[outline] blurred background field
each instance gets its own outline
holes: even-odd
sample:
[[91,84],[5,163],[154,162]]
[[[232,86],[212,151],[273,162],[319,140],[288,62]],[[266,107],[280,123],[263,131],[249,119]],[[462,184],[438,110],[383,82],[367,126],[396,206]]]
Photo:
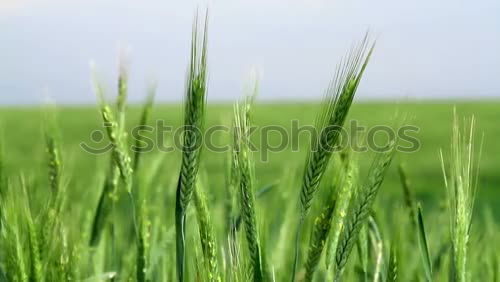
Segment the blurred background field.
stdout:
[[[410,153],[399,152],[383,186],[378,206],[393,201],[401,201],[402,194],[397,169],[399,162],[404,164],[413,189],[425,208],[442,207],[446,194],[438,151],[442,147],[445,153],[450,143],[453,106],[461,116],[474,115],[477,119],[478,146],[480,134],[484,134],[483,153],[480,164],[479,191],[477,197],[477,216],[481,217],[484,209],[493,209],[495,218],[500,218],[500,158],[500,125],[500,100],[478,102],[404,102],[400,103],[384,102],[356,102],[351,109],[349,120],[357,120],[361,126],[391,125],[394,114],[398,111],[407,114],[407,123],[419,127],[421,131],[411,134],[420,141],[420,150]],[[40,107],[16,107],[2,108],[0,113],[7,174],[14,175],[23,174],[34,181],[43,181],[47,172],[42,127],[48,112],[55,112],[60,133],[65,180],[70,198],[97,197],[109,161],[109,154],[95,155],[84,152],[80,146],[81,141],[91,144],[90,135],[95,129],[103,129],[101,118],[96,108],[91,106],[60,106],[55,111]],[[308,145],[308,135],[303,133],[300,137],[300,152],[292,152],[290,144],[281,152],[269,152],[267,162],[263,162],[258,152],[254,154],[256,165],[256,185],[261,187],[275,182],[278,178],[283,182],[290,176],[300,178]],[[300,125],[312,125],[320,105],[313,103],[264,103],[256,104],[253,117],[257,126],[280,125],[290,132],[291,120],[298,118]],[[155,185],[167,193],[160,197],[175,196],[175,176],[179,169],[179,150],[169,153],[159,152],[156,148],[144,157],[149,166],[154,163],[161,166]],[[202,166],[215,201],[224,199],[227,154],[203,150]],[[182,104],[160,105],[154,107],[152,120],[163,120],[165,124],[177,127],[182,123]],[[207,127],[213,125],[230,125],[232,104],[209,105],[207,112]],[[294,195],[298,195],[300,187],[280,185],[266,198],[270,205],[282,192],[278,189],[289,189]],[[130,129],[138,123],[140,106],[130,106],[126,124]],[[214,135],[215,142],[221,145],[230,141],[228,133],[219,133]],[[370,153],[362,153],[360,157],[362,168],[370,164]],[[279,143],[280,135],[269,133],[270,145]],[[257,145],[261,137],[255,134],[254,138]],[[170,140],[172,136],[166,133],[165,140]]]

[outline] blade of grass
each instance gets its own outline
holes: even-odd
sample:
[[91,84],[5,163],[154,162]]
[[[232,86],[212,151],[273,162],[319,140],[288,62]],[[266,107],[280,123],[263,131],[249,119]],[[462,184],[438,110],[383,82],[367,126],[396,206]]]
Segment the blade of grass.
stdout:
[[117,191],[118,183],[120,175],[119,168],[112,158],[110,161],[110,167],[100,194],[95,214],[93,219],[89,244],[91,247],[95,247],[99,242],[106,223],[111,213],[113,204],[118,200],[116,195]]
[[432,267],[430,255],[427,240],[422,212],[421,206],[418,204],[417,211],[417,218],[418,236],[419,248],[424,269],[424,271],[427,281],[432,281]]

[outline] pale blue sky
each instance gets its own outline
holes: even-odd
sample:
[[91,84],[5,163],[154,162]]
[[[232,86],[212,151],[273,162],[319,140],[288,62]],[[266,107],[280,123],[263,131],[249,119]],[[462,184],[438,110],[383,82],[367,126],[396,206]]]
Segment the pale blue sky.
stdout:
[[144,0],[0,0],[0,104],[14,104],[39,103],[49,99],[59,103],[91,103],[95,101],[90,85],[89,62],[93,60],[110,93],[114,90],[119,49],[129,50],[131,100],[138,101],[143,98],[148,82],[153,79],[159,80],[158,99],[164,101],[178,101],[182,98],[185,73],[188,60],[191,25],[196,6],[202,9],[208,5],[210,9],[209,68],[210,72],[209,101],[234,100],[239,97],[252,69],[257,69],[261,78],[259,99],[266,100],[292,99],[297,100],[320,98],[332,75],[336,64],[352,43],[361,38],[368,28],[379,38],[375,53],[358,93],[358,99],[389,98],[398,99],[500,97],[500,0],[461,1],[457,0],[419,0],[321,1],[307,0],[187,1]]

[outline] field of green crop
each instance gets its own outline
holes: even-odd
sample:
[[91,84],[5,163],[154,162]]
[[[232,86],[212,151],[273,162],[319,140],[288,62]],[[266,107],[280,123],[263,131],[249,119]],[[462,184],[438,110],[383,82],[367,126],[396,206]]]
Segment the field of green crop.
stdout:
[[[0,109],[0,281],[372,281],[499,281],[500,259],[498,249],[500,210],[500,152],[499,101],[479,102],[364,102],[352,101],[370,54],[367,39],[350,52],[322,103],[259,103],[244,95],[237,105],[206,103],[205,43],[194,32],[191,62],[184,104],[171,105],[155,104],[151,98],[143,105],[127,105],[127,74],[120,71],[117,95],[105,93],[95,81],[98,106],[21,107]],[[396,149],[403,139],[359,133],[351,139],[367,144],[374,141],[385,150],[358,152],[351,147],[335,152],[327,147],[342,144],[339,127],[351,132],[351,121],[368,128],[384,125],[397,129],[409,125],[417,129],[410,134],[419,143],[413,152],[402,152]],[[304,133],[293,139],[294,122],[319,129],[318,139]],[[182,136],[160,130],[158,124],[178,128],[184,125],[201,130],[184,131]],[[201,134],[223,124],[230,130],[215,132],[208,141]],[[92,153],[82,148],[82,144],[96,148],[111,145],[105,153]],[[153,145],[149,150],[133,150],[131,146],[147,144],[149,139]],[[137,127],[145,130],[152,125],[152,131],[134,138]],[[249,131],[253,124],[259,129],[273,125],[274,131]],[[279,132],[286,133],[289,142],[276,149],[284,141]],[[220,152],[209,149],[214,146],[229,146]],[[163,148],[178,144],[178,148],[168,153]],[[470,131],[472,115],[475,119],[474,130]]]
[[[416,198],[424,207],[427,229],[430,237],[445,240],[448,230],[442,226],[447,224],[442,206],[446,205],[446,192],[438,152],[440,148],[447,150],[450,144],[453,106],[463,116],[475,115],[477,119],[477,132],[484,134],[483,154],[480,162],[479,187],[476,200],[475,229],[473,241],[485,240],[481,231],[492,215],[496,221],[500,220],[499,173],[498,175],[500,148],[496,141],[500,135],[500,127],[495,123],[499,118],[500,103],[471,102],[441,103],[371,103],[363,102],[353,104],[348,120],[357,120],[362,125],[391,124],[391,118],[396,110],[408,113],[407,123],[419,127],[420,131],[414,135],[420,140],[421,149],[411,153],[397,153],[384,181],[374,209],[381,214],[403,213],[404,197],[397,169],[399,164],[404,164],[411,188]],[[85,152],[79,145],[82,141],[90,143],[90,135],[95,129],[104,129],[99,114],[95,107],[62,107],[55,109],[59,136],[60,155],[62,164],[61,174],[62,184],[66,187],[67,201],[63,216],[72,239],[79,244],[88,241],[91,224],[109,165],[110,154],[96,155]],[[3,151],[2,160],[5,173],[13,183],[18,183],[20,176],[26,180],[28,192],[43,198],[49,184],[49,172],[48,157],[42,128],[48,111],[55,111],[41,108],[5,108],[0,112]],[[268,162],[261,162],[259,152],[255,153],[255,187],[261,187],[278,183],[272,190],[258,199],[259,222],[272,243],[268,243],[270,258],[275,256],[286,261],[286,245],[291,245],[293,240],[281,241],[275,238],[284,210],[297,208],[300,178],[308,146],[307,135],[303,135],[298,152],[293,152],[289,146],[281,152],[270,152]],[[152,258],[158,261],[157,269],[168,268],[168,275],[175,275],[172,263],[175,252],[173,224],[176,177],[180,168],[180,152],[162,152],[155,148],[152,152],[145,154],[141,170],[144,175],[153,201],[158,204],[150,211],[152,229],[156,242],[150,245]],[[201,157],[202,172],[206,185],[212,222],[218,232],[219,244],[224,245],[225,205],[227,198],[227,153],[204,151]],[[281,125],[290,132],[290,121],[297,118],[301,124],[314,125],[314,117],[320,108],[318,104],[258,104],[254,106],[255,125]],[[164,120],[167,125],[179,126],[182,122],[182,105],[154,105],[151,121]],[[232,105],[210,105],[207,109],[207,126],[228,123],[226,119],[232,115]],[[81,271],[82,278],[118,270],[101,262],[93,268]],[[141,109],[137,106],[131,106],[127,112],[127,125],[131,128],[138,123]],[[380,223],[384,242],[389,243],[394,221]],[[365,167],[370,163],[370,153],[360,153],[360,166]],[[81,257],[98,256],[84,246],[80,246]],[[432,242],[432,255],[438,256],[439,246]],[[418,250],[408,257],[418,265]],[[220,133],[219,138],[229,143],[229,133]],[[133,243],[131,239],[120,239],[124,244]],[[283,249],[275,249],[277,242],[281,242]],[[123,266],[128,276],[132,268]],[[188,221],[196,225],[194,215]],[[255,140],[260,140],[260,135],[254,135]],[[191,236],[195,242],[194,227]],[[276,265],[277,277],[281,271]],[[280,137],[269,134],[270,139]],[[173,138],[166,133],[165,139]],[[125,219],[131,214],[122,214]],[[412,240],[410,231],[408,240]],[[411,268],[419,267],[409,264]]]
[[[401,103],[379,102],[354,102],[348,120],[357,120],[360,125],[370,127],[376,125],[391,125],[391,119],[397,111],[406,113],[408,117],[406,123],[420,128],[420,132],[411,134],[420,140],[420,148],[415,152],[397,154],[395,163],[404,163],[411,180],[413,188],[424,205],[444,200],[445,193],[444,182],[439,157],[439,148],[448,149],[451,138],[451,128],[454,106],[462,116],[476,116],[478,138],[484,133],[483,155],[481,159],[480,190],[477,197],[482,206],[494,209],[500,206],[500,176],[498,172],[500,168],[500,146],[496,143],[500,136],[500,128],[497,123],[500,118],[500,101],[484,102],[474,102],[449,101],[440,103],[432,102],[407,102]],[[81,141],[95,144],[90,141],[92,131],[104,129],[97,107],[91,106],[80,107],[62,106],[57,108],[56,113],[61,142],[60,147],[65,160],[65,171],[68,183],[79,193],[95,193],[85,188],[95,185],[96,176],[103,173],[108,163],[109,154],[97,155],[86,153],[80,146]],[[30,176],[43,178],[46,172],[43,168],[46,164],[45,146],[42,127],[47,108],[3,108],[0,113],[3,134],[4,156],[7,172],[16,174],[23,173]],[[258,103],[254,106],[254,123],[259,126],[272,125],[279,125],[291,133],[291,120],[298,120],[301,125],[314,125],[314,117],[321,107],[317,103],[288,103],[290,104]],[[291,144],[281,152],[270,152],[268,162],[262,162],[260,153],[255,153],[257,185],[263,186],[275,181],[277,177],[291,170],[301,172],[308,146],[308,134],[302,134],[299,144],[301,150],[292,153]],[[202,164],[211,176],[207,179],[212,187],[223,185],[225,172],[224,165],[227,160],[227,154],[220,152],[203,151]],[[150,124],[154,127],[154,122],[159,120],[177,129],[182,123],[182,105],[160,105],[154,105]],[[229,125],[231,121],[233,105],[209,105],[207,109],[207,127],[214,125]],[[390,169],[384,184],[384,195],[400,197],[401,191],[396,165]],[[179,157],[179,151],[169,153],[155,148],[146,158],[152,161],[163,156],[166,165],[170,159]],[[128,127],[133,128],[139,121],[141,108],[136,105],[130,107],[127,113]],[[271,145],[278,144],[280,136],[272,131],[269,135]],[[230,133],[218,132],[213,137],[228,138]],[[179,169],[179,165],[173,164],[173,168],[161,168],[170,171]],[[258,142],[260,138],[258,130],[253,138]],[[165,132],[165,139],[172,138],[171,134]]]

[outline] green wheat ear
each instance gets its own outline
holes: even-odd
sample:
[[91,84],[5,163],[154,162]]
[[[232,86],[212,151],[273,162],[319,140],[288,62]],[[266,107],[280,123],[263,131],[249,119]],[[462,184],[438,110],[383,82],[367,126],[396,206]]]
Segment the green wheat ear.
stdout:
[[44,115],[42,128],[45,141],[45,150],[47,162],[48,176],[48,181],[50,189],[50,203],[52,208],[62,203],[57,203],[64,197],[65,191],[62,191],[61,180],[61,174],[62,168],[60,146],[60,134],[56,122],[56,110],[55,105],[48,105],[44,110]]
[[[444,157],[442,151],[440,154],[445,184],[448,194],[448,203],[450,214],[450,218],[452,245],[452,256],[454,272],[454,281],[462,282],[467,280],[468,272],[467,268],[468,247],[474,202],[477,186],[479,167],[476,159],[474,134],[475,126],[475,118],[471,117],[467,128],[462,128],[455,108],[451,144],[451,150],[449,174],[446,173]],[[480,148],[478,160],[480,159],[481,151]]]
[[334,77],[326,91],[325,99],[323,103],[323,108],[316,119],[316,129],[320,136],[313,136],[311,142],[310,151],[307,157],[301,186],[300,199],[300,213],[299,222],[296,230],[295,249],[292,273],[292,282],[294,282],[299,256],[299,250],[302,227],[312,204],[313,199],[333,152],[337,148],[339,136],[365,69],[368,63],[374,46],[370,47],[367,34],[358,47],[350,51],[344,60],[338,66]]
[[[111,109],[104,99],[104,94],[103,90],[99,84],[95,83],[96,94],[100,103],[100,111],[106,130],[108,138],[112,146],[111,156],[112,160],[110,181],[110,185],[106,184],[100,198],[94,221],[90,246],[97,244],[103,226],[109,213],[112,209],[105,194],[112,194],[112,189],[117,187],[118,178],[115,177],[117,173],[123,182],[131,203],[133,225],[135,233],[135,240],[139,239],[139,232],[137,224],[138,220],[136,212],[136,208],[137,204],[132,194],[133,178],[133,172],[131,159],[129,153],[124,131],[124,121],[125,117],[124,110],[125,106],[118,103],[118,116],[123,123],[119,124],[116,119]],[[115,195],[109,195],[112,202]],[[119,94],[119,99],[126,94]]]
[[346,158],[344,158],[343,162],[345,166],[344,173],[344,179],[340,187],[338,187],[336,195],[337,202],[332,219],[333,230],[329,237],[329,244],[327,247],[327,256],[325,261],[328,270],[330,264],[334,264],[335,258],[335,252],[337,248],[339,237],[346,223],[346,219],[348,212],[349,205],[356,186],[356,180],[358,177],[358,172],[357,161],[352,152],[347,152],[349,153]]
[[104,124],[105,123],[108,135],[110,141],[113,146],[112,157],[117,165],[119,169],[121,177],[125,185],[127,192],[131,193],[132,185],[132,178],[133,172],[131,164],[131,160],[128,153],[126,149],[126,145],[124,141],[123,135],[119,129],[119,126],[110,107],[103,103],[101,106],[101,112]]
[[265,279],[263,271],[261,249],[258,232],[255,206],[254,183],[254,164],[251,155],[249,140],[250,134],[250,112],[252,101],[252,97],[247,97],[243,103],[235,105],[234,110],[236,145],[235,151],[237,155],[236,162],[236,166],[239,172],[239,189],[241,213],[241,217],[245,227],[245,234],[250,256],[250,263],[252,276],[254,281],[262,281]]
[[394,153],[396,143],[393,139],[388,145],[386,151],[378,154],[371,166],[366,183],[362,186],[354,199],[352,207],[349,209],[348,218],[339,238],[339,244],[336,253],[336,265],[335,282],[340,280],[345,266],[362,227],[368,218],[371,208],[392,160]]
[[29,264],[29,281],[37,282],[44,281],[43,270],[43,263],[41,257],[41,253],[39,237],[38,231],[33,218],[32,212],[30,207],[28,193],[24,178],[21,178],[21,186],[23,195],[22,196],[24,201],[22,209],[23,209],[21,217],[24,217],[27,232],[28,242]]
[[120,128],[121,134],[122,132],[121,138],[125,138],[125,121],[126,111],[128,92],[128,67],[126,62],[124,58],[121,58],[120,61],[119,66],[118,83],[117,87],[118,89],[118,93],[116,101],[116,108],[118,119],[117,121]]
[[[100,111],[112,149],[111,154],[112,160],[110,174],[100,197],[99,202],[92,227],[92,232],[90,240],[90,246],[96,246],[110,212],[114,209],[115,193],[119,178],[121,178],[130,201],[132,224],[135,235],[136,246],[138,251],[136,262],[137,266],[136,276],[139,281],[145,280],[145,274],[146,264],[143,257],[145,250],[144,243],[139,224],[143,224],[142,220],[139,216],[136,211],[139,205],[132,194],[133,178],[133,174],[132,161],[129,155],[125,129],[125,120],[127,89],[127,76],[126,69],[122,66],[118,80],[117,115],[117,119],[109,105],[105,102],[103,89],[94,77],[94,85],[96,95],[99,101]],[[117,242],[115,234],[114,222],[111,222],[112,226],[110,234],[111,242],[109,249],[109,254],[113,254]],[[117,261],[114,257],[111,259]]]
[[[131,187],[132,168],[130,168],[130,159],[126,151],[126,141],[125,122],[128,74],[124,64],[121,60],[118,81],[118,94],[116,100],[116,105],[118,121],[115,120],[109,107],[106,103],[104,97],[104,91],[98,82],[94,73],[92,82],[100,105],[100,112],[107,127],[107,132],[113,146],[109,168],[99,198],[92,225],[91,234],[89,242],[89,246],[97,246],[107,221],[114,207],[114,205],[118,200],[118,192],[117,190],[120,177],[123,176],[122,170],[126,175],[127,188]],[[120,166],[120,158],[124,160]],[[122,152],[115,152],[120,149]]]
[[203,130],[207,87],[207,29],[208,13],[205,18],[204,27],[200,32],[198,25],[198,19],[196,17],[193,29],[190,64],[186,86],[185,102],[183,148],[181,166],[176,193],[176,208],[175,212],[176,242],[177,268],[178,278],[180,282],[184,281],[185,247],[186,213],[194,190],[200,161],[200,156],[202,145]]
[[319,133],[319,137],[311,139],[311,148],[306,163],[302,182],[300,198],[301,207],[300,212],[301,218],[305,218],[311,206],[313,198],[333,152],[336,148],[339,136],[353,100],[356,91],[373,50],[373,46],[369,48],[366,36],[359,47],[350,53],[337,69],[335,76],[327,90],[323,108],[316,120],[316,128]]
[[[105,100],[104,90],[95,77],[93,77],[93,84],[95,93],[98,99],[100,113],[110,142],[112,146],[112,157],[118,168],[122,179],[126,185],[127,191],[130,191],[132,182],[132,171],[131,160],[128,154],[126,141],[124,137],[125,135],[122,123],[119,123],[110,107]],[[124,99],[125,94],[119,93],[117,105],[118,105],[117,109],[118,117],[121,122],[124,122],[125,108],[124,102],[119,102]]]
[[55,198],[59,190],[60,184],[60,176],[61,164],[59,152],[54,136],[47,133],[45,134],[46,144],[46,149],[48,156],[49,179],[49,183],[54,196]]
[[[309,247],[308,255],[305,266],[305,277],[304,281],[313,281],[313,276],[321,258],[321,255],[327,241],[332,224],[332,220],[333,214],[335,210],[336,202],[332,200],[330,203],[327,203],[322,212],[315,218]],[[330,190],[334,190],[333,186]]]
[[202,190],[202,187],[197,187],[194,192],[194,200],[198,222],[201,243],[206,272],[208,276],[208,281],[213,282],[217,282],[221,281],[218,265],[217,258],[217,245],[215,233],[213,224],[211,220],[205,196]]

